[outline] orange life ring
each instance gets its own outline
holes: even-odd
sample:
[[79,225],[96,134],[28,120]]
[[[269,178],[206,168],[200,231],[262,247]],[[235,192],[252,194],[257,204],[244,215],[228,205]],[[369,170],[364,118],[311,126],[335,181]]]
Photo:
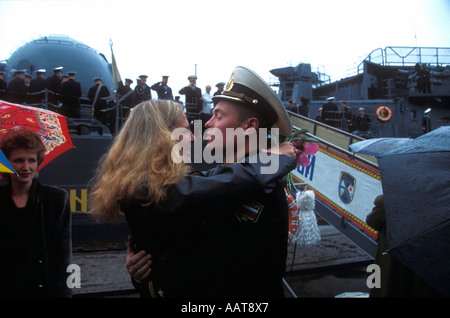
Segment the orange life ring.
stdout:
[[288,192],[287,192],[285,188],[286,197],[288,205],[289,215],[289,226],[288,239],[288,243],[290,243],[295,235],[298,229],[299,225],[299,210],[296,201],[292,195]]
[[378,119],[382,121],[389,121],[392,117],[392,112],[390,108],[386,106],[380,106],[377,110],[376,112],[377,116]]

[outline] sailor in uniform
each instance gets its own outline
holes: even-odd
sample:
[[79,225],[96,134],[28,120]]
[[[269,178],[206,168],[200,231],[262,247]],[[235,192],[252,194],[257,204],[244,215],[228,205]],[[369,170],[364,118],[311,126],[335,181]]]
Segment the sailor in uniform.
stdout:
[[63,67],[61,66],[59,67],[55,67],[53,70],[53,75],[50,77],[46,79],[46,86],[49,91],[48,93],[48,97],[49,103],[50,103],[54,106],[58,105],[61,99],[60,97],[62,80],[61,81],[62,71]]
[[431,131],[432,131],[431,124],[431,120],[430,116],[431,112],[431,108],[429,108],[424,111],[424,115],[422,119],[422,128],[423,134],[425,134]]
[[338,107],[334,102],[334,97],[330,97],[328,98],[327,99],[327,103],[323,104],[322,107],[322,115],[324,123],[330,126],[335,127],[337,128],[339,123],[338,114]]
[[319,115],[317,116],[316,116],[315,120],[319,122],[323,122],[322,109],[322,108],[321,106],[318,110]]
[[44,77],[46,73],[46,69],[38,69],[36,72],[36,76],[35,78],[31,80],[30,85],[29,91],[30,95],[30,101],[34,104],[40,104],[45,98],[45,94],[44,90],[45,90],[47,85]]
[[60,110],[60,113],[65,116],[71,118],[80,118],[80,98],[82,94],[81,86],[80,82],[76,81],[75,78],[77,73],[71,70],[68,74],[68,80],[62,83],[61,96],[62,94],[62,102],[63,106]]
[[13,79],[9,82],[8,87],[8,91],[9,101],[13,103],[21,104],[25,101],[27,90],[24,79],[25,79],[25,74],[26,70],[13,70]]
[[[141,296],[166,297],[174,296],[225,297],[284,297],[282,281],[285,272],[288,237],[288,207],[284,188],[279,178],[287,172],[295,168],[295,157],[280,156],[276,171],[260,175],[272,178],[269,187],[262,187],[243,196],[242,189],[232,194],[223,186],[223,193],[228,193],[226,197],[221,197],[219,182],[224,173],[229,174],[229,184],[240,186],[261,171],[258,160],[254,161],[256,169],[251,173],[234,170],[243,167],[239,164],[221,164],[209,171],[193,173],[200,178],[174,186],[180,194],[169,193],[167,202],[156,211],[164,216],[163,210],[173,211],[177,204],[188,198],[192,201],[181,215],[186,221],[185,226],[194,227],[194,235],[186,236],[169,251],[153,248],[152,275],[140,276],[148,255],[144,253],[134,254],[130,253],[127,258],[127,269],[134,279],[133,283],[141,292]],[[211,119],[206,124],[206,128],[214,128],[223,132],[222,136],[227,139],[226,128],[240,128],[249,134],[257,132],[261,128],[277,128],[282,136],[288,136],[291,132],[292,126],[282,103],[270,87],[256,74],[248,68],[238,67],[234,70],[223,94],[212,97],[218,100]],[[243,158],[235,157],[236,161],[245,162],[245,168],[255,157],[259,158],[263,152],[259,144],[251,144],[247,142],[244,146],[245,152],[236,151],[234,155],[241,154]],[[135,224],[131,226],[132,232],[135,225],[144,230],[151,225],[148,217],[141,222],[128,218]],[[171,257],[179,254],[184,255],[182,264],[170,263]],[[199,196],[200,189],[211,189],[211,193]],[[205,149],[214,145],[213,139],[208,139],[208,144]],[[142,239],[137,238],[136,246],[143,245]],[[229,136],[223,146],[231,141]],[[216,199],[211,199],[211,194],[217,195]],[[136,216],[145,215],[137,211]],[[166,234],[172,237],[172,232]],[[136,279],[144,281],[139,283]]]
[[[225,84],[224,82],[220,82],[215,85],[217,87],[217,91],[212,95],[214,96],[221,95],[223,91]],[[213,101],[214,107],[218,103]]]
[[0,71],[0,100],[6,100],[7,97],[6,96],[8,84],[7,83],[5,80],[5,72],[1,71]]
[[172,89],[167,85],[169,76],[165,75],[164,74],[161,81],[154,84],[151,87],[152,90],[156,91],[158,95],[158,99],[167,100],[173,100],[173,98]]
[[91,87],[88,92],[88,97],[92,103],[93,109],[93,117],[100,121],[107,126],[108,121],[107,118],[107,114],[106,114],[100,110],[107,108],[107,104],[106,98],[110,97],[110,93],[107,87],[103,85],[102,77],[96,77],[92,80],[95,82],[95,85]]
[[185,96],[185,103],[186,115],[188,122],[199,119],[203,108],[203,101],[202,92],[200,88],[196,86],[197,76],[188,76],[189,85],[182,88],[178,93]]
[[341,103],[341,111],[339,115],[340,115],[340,129],[348,132],[352,132],[354,127],[353,126],[353,116],[351,110],[351,108],[347,106],[347,102],[343,101]]
[[365,114],[365,108],[361,107],[358,109],[360,114],[358,114],[360,115],[355,117],[355,131],[364,132],[365,132],[369,131],[371,120],[369,115]]
[[46,82],[44,77],[46,72],[46,70],[44,69],[38,69],[36,72],[36,77],[30,81],[30,92],[34,93],[43,91],[46,87]]
[[135,96],[135,103],[138,104],[144,101],[153,99],[152,98],[151,90],[150,88],[146,83],[146,81],[148,76],[146,75],[139,75],[139,80],[134,90]]
[[122,84],[122,82],[119,82],[119,86],[116,95],[117,102],[121,101],[119,105],[126,106],[122,108],[122,118],[127,118],[129,113],[130,108],[132,108],[135,104],[135,95],[133,89],[132,90],[131,85],[134,81],[126,77],[125,81],[125,85]]

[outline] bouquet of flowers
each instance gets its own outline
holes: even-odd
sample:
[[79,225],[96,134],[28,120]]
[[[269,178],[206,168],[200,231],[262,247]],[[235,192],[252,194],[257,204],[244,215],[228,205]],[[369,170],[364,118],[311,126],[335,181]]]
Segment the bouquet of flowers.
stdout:
[[[296,193],[296,201],[299,212],[299,226],[294,236],[293,241],[301,245],[315,244],[321,240],[320,233],[317,223],[314,211],[315,196],[314,191],[311,190],[297,191],[292,175],[291,171],[287,176],[287,191]],[[288,138],[287,141],[289,141],[294,145],[296,154],[297,169],[299,165],[305,167],[309,166],[311,163],[307,155],[313,155],[317,152],[319,147],[318,142],[315,138],[304,135],[309,131],[305,129],[303,129],[292,133]]]
[[[313,155],[317,152],[319,147],[318,142],[315,138],[304,135],[309,131],[306,129],[302,129],[292,133],[286,140],[289,141],[294,145],[296,154],[296,159],[297,163],[296,168],[300,165],[307,168],[311,163],[307,155]],[[287,189],[290,193],[292,189],[296,192],[292,175],[291,171],[287,176]]]

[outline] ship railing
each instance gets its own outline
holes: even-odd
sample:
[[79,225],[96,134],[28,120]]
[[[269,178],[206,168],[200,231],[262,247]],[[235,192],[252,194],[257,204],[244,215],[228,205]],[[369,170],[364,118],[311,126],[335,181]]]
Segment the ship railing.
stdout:
[[363,73],[364,68],[364,64],[366,61],[378,64],[384,66],[413,66],[417,64],[444,65],[450,65],[450,47],[400,47],[388,46],[383,49],[379,48],[372,51],[357,67],[357,74]]
[[312,119],[289,111],[287,111],[293,126],[308,130],[311,135],[329,147],[344,153],[347,155],[356,158],[366,164],[378,169],[377,160],[375,157],[361,154],[356,155],[350,151],[349,146],[354,143],[365,140],[365,138],[352,134]]

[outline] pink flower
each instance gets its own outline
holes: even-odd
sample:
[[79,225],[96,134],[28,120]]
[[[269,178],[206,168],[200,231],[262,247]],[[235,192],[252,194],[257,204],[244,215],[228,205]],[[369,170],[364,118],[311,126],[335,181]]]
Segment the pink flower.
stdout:
[[317,153],[319,146],[317,143],[311,142],[309,143],[304,144],[304,151],[306,154],[313,155],[316,153]]
[[311,162],[310,161],[306,154],[304,152],[300,152],[300,153],[297,160],[297,168],[300,165],[304,167],[305,167],[309,166]]
[[311,164],[310,160],[307,155],[313,155],[318,151],[319,145],[316,143],[311,142],[309,143],[304,143],[301,147],[301,141],[295,141],[292,143],[296,148],[296,153],[297,169],[299,165],[306,167],[310,165]]

